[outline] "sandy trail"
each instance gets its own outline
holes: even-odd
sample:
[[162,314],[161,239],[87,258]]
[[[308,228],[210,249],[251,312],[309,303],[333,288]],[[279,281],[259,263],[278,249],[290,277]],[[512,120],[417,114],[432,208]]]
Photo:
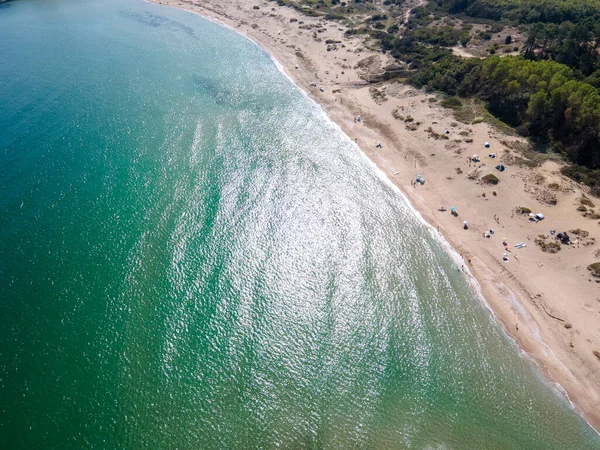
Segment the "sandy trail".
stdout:
[[404,25],[406,25],[407,24],[411,13],[414,9],[419,7],[425,4],[427,2],[424,0],[420,0],[418,4],[407,11],[405,15]]

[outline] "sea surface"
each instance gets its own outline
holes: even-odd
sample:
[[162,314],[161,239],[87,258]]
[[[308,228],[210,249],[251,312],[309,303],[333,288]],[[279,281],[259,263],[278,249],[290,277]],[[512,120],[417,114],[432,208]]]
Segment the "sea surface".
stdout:
[[541,377],[500,329],[438,237],[411,209],[402,196],[320,110],[279,71],[268,55],[244,37],[192,14],[136,0],[19,0],[0,6],[0,449],[600,449],[600,438]]

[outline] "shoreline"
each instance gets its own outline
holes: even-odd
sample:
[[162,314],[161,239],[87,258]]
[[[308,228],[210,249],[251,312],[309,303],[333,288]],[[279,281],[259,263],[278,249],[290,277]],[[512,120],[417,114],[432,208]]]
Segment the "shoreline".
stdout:
[[[314,61],[319,56],[303,49],[299,52],[294,44],[290,53],[285,42],[281,44],[271,33],[275,33],[271,26],[269,31],[244,24],[246,15],[238,0],[230,0],[228,13],[208,7],[210,0],[201,5],[173,1],[148,0],[161,5],[175,7],[191,12],[240,34],[267,53],[277,67],[305,95],[319,105],[328,119],[336,125],[378,171],[380,176],[396,188],[409,206],[437,238],[439,238],[459,267],[464,263],[465,273],[476,295],[492,315],[506,336],[525,358],[533,362],[541,376],[556,393],[566,399],[574,410],[600,435],[600,386],[597,375],[576,364],[583,357],[579,355],[566,363],[564,354],[557,353],[558,345],[550,339],[559,334],[551,327],[557,325],[543,317],[546,306],[539,307],[541,294],[532,294],[533,289],[516,275],[507,271],[500,265],[497,272],[490,263],[480,256],[479,248],[459,238],[449,225],[449,221],[436,217],[435,206],[440,204],[440,194],[427,196],[420,193],[423,189],[411,189],[406,182],[406,172],[413,170],[409,163],[402,163],[402,155],[407,162],[409,156],[414,157],[414,169],[427,173],[430,165],[423,161],[428,155],[410,148],[411,143],[417,146],[418,142],[400,142],[378,116],[379,112],[372,112],[367,96],[356,96],[349,102],[342,96],[339,103],[322,90],[323,95],[313,92],[311,80],[316,80],[328,89],[332,86],[353,87],[349,76],[347,85],[343,82],[326,84],[318,75],[322,72]],[[318,19],[305,17],[287,8],[285,16],[316,24]],[[384,144],[384,151],[373,150],[365,142],[380,139]],[[365,119],[360,129],[348,119],[354,118],[356,109]],[[360,59],[377,54],[366,50]],[[243,15],[236,18],[230,12],[236,9]],[[539,251],[531,241],[529,252]],[[274,6],[272,10],[281,13],[284,7]],[[467,209],[461,206],[461,223]],[[421,93],[409,98],[428,97]],[[451,190],[441,186],[444,195]],[[404,145],[409,146],[408,151],[402,152]],[[409,86],[404,85],[401,89],[412,90]],[[247,9],[252,9],[252,2],[248,2]],[[360,79],[354,74],[354,84]],[[409,112],[415,107],[409,102]],[[352,135],[359,135],[354,142]],[[402,179],[395,176],[402,172]],[[490,132],[486,128],[481,134]],[[256,23],[262,17],[255,17]],[[403,112],[406,106],[401,102]],[[526,301],[527,294],[531,302]]]

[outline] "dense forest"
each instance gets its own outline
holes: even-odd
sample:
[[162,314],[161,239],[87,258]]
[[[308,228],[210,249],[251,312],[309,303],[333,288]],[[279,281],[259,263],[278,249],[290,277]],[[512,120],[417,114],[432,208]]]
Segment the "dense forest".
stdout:
[[589,18],[596,21],[599,16],[599,3],[594,0],[547,0],[543,1],[535,0],[436,0],[437,5],[446,9],[451,14],[458,14],[462,13],[470,17],[490,19],[495,21],[506,20],[521,23],[550,23],[559,24],[569,21],[579,23]]

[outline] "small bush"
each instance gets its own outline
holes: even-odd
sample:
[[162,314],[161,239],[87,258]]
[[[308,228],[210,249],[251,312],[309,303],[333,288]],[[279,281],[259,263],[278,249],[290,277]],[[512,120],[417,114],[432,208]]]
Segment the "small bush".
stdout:
[[600,219],[600,214],[597,213],[592,210],[590,210],[584,215],[585,217],[593,220],[597,220]]
[[441,105],[446,108],[457,109],[462,108],[462,104],[460,100],[456,97],[449,97],[442,100]]
[[581,238],[586,238],[589,236],[589,232],[586,231],[579,228],[575,229],[573,229],[568,232],[570,233]]
[[561,250],[561,245],[556,242],[550,241],[552,242],[546,242],[545,235],[541,235],[536,238],[535,238],[534,242],[538,245],[543,252],[552,253],[556,253]]
[[600,278],[600,262],[595,262],[597,263],[590,264],[587,268],[591,273],[591,275],[597,278]]
[[592,208],[596,206],[595,205],[587,196],[583,195],[582,196],[579,200],[581,204]]
[[493,185],[497,185],[498,184],[500,180],[494,175],[493,174],[490,174],[483,176],[481,179],[484,183]]
[[577,211],[582,212],[587,212],[587,207],[583,205],[581,205],[577,207]]
[[556,191],[560,190],[560,185],[557,183],[550,183],[548,186],[549,189]]
[[516,208],[516,212],[519,214],[527,215],[533,212],[532,211],[530,208],[529,208],[520,206]]

